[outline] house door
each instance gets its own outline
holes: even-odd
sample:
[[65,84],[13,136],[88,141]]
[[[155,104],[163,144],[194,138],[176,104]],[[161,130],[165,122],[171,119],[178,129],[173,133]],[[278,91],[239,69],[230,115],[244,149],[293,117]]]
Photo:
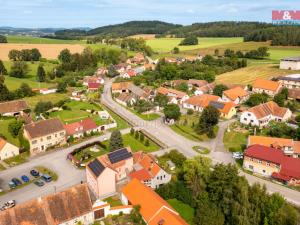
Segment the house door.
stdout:
[[96,220],[99,219],[106,217],[105,216],[104,209],[99,209],[101,210],[94,211],[94,216]]

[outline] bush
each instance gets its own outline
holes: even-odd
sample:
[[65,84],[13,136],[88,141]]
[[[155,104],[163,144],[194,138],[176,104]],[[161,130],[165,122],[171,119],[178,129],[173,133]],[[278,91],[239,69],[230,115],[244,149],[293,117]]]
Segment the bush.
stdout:
[[188,109],[187,112],[188,115],[191,115],[195,112],[191,109]]
[[189,36],[191,37],[187,37],[183,40],[181,42],[179,45],[181,46],[190,45],[198,45],[198,38],[195,36]]
[[131,128],[130,130],[130,134],[133,136],[135,132],[134,128]]
[[150,144],[149,139],[146,139],[145,143],[145,147],[146,145],[147,147],[151,145]]

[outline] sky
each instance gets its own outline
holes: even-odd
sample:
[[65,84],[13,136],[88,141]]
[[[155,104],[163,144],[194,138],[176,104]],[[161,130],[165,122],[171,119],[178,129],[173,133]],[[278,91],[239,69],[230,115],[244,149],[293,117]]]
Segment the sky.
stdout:
[[283,0],[279,1],[271,0],[205,0],[207,1],[199,0],[0,0],[0,26],[24,27],[33,28],[63,28],[86,27],[93,28],[106,25],[121,23],[134,20],[159,20],[173,23],[186,25],[198,22],[221,21],[252,21],[271,22],[271,10],[300,10],[300,0]]

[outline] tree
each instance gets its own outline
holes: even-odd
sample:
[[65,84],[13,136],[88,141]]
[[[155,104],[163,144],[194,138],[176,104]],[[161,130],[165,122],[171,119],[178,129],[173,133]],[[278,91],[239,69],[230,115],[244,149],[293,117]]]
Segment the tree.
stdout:
[[284,95],[280,93],[275,95],[273,101],[274,99],[275,104],[276,103],[281,107],[283,107],[285,102],[285,95]]
[[67,82],[63,81],[61,82],[59,82],[57,88],[57,92],[60,93],[65,93],[66,91],[67,86]]
[[47,102],[39,101],[35,107],[34,112],[38,115],[42,113],[44,113],[53,108],[53,106],[52,102],[48,101]]
[[32,50],[31,48],[31,60],[34,61],[39,61],[42,56],[40,52],[37,48],[33,48]]
[[195,36],[191,36],[187,37],[180,42],[182,43],[178,44],[182,46],[189,45],[198,45],[198,38]]
[[227,86],[222,84],[219,84],[215,86],[213,90],[213,94],[218,96],[222,97],[223,93],[223,91],[228,90],[228,87]]
[[214,133],[213,132],[213,127],[218,124],[220,113],[215,107],[211,106],[207,106],[203,111],[200,116],[198,124],[196,128],[196,131],[201,134],[207,133],[210,137],[213,137]]
[[14,121],[10,123],[9,122],[8,129],[9,131],[14,138],[16,138],[18,136],[19,132],[23,125],[23,121]]
[[2,75],[0,75],[0,102],[11,100],[11,96],[12,97],[10,92],[4,83],[4,76]]
[[179,54],[180,51],[178,47],[174,47],[173,52],[175,54]]
[[18,98],[30,97],[35,95],[35,93],[33,92],[31,87],[26,83],[22,83],[19,88],[15,91],[15,97]]
[[118,130],[116,130],[112,132],[111,135],[109,143],[109,148],[111,152],[112,152],[119,149],[124,147],[123,142],[122,136],[120,131]]
[[246,102],[247,105],[252,107],[260,104],[265,103],[268,101],[269,96],[267,94],[263,93],[255,93],[253,94],[252,94]]
[[11,67],[10,74],[10,76],[19,78],[23,78],[27,75],[28,71],[28,66],[25,62],[19,61],[14,61]]
[[135,131],[134,128],[131,128],[130,130],[130,134],[133,136]]
[[185,82],[181,83],[175,87],[176,89],[180,91],[187,92],[189,88],[187,83],[183,83]]
[[149,139],[146,139],[145,144],[146,147],[150,146],[150,144]]
[[71,61],[71,54],[69,50],[70,49],[63,49],[60,53],[58,57],[59,60],[63,63],[70,63]]
[[39,65],[37,71],[37,81],[40,82],[45,82],[46,78],[46,74],[44,69],[42,65]]
[[7,39],[6,36],[2,35],[0,35],[0,43],[7,43]]
[[158,106],[160,107],[164,107],[168,104],[169,100],[167,96],[166,95],[158,94],[157,94],[154,99],[154,102],[157,103]]
[[13,49],[11,50],[10,50],[8,55],[9,59],[13,61],[17,61],[21,60],[21,52],[17,50]]
[[164,114],[167,119],[171,119],[178,120],[180,118],[181,114],[179,106],[175,104],[169,104],[164,107]]
[[0,62],[0,76],[3,75],[7,75],[7,71],[1,59]]

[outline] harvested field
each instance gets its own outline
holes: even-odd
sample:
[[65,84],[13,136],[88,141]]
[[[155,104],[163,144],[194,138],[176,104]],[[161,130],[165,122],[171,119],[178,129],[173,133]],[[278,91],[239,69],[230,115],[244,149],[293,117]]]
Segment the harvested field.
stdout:
[[283,75],[286,75],[295,73],[299,73],[299,71],[285,70],[281,70],[278,68],[278,64],[265,64],[261,63],[263,64],[257,64],[249,66],[248,67],[239,69],[219,75],[215,78],[217,83],[228,84],[244,84],[242,85],[252,84],[254,80],[258,78],[269,79]]
[[83,51],[84,47],[84,46],[77,44],[15,44],[10,43],[6,44],[0,44],[0,60],[8,60],[8,55],[10,50],[14,49],[18,50],[27,49],[38,48],[41,53],[43,58],[52,59],[56,59],[60,52],[64,49],[69,49],[71,53],[79,53]]
[[139,34],[137,35],[133,35],[129,37],[132,38],[138,38],[136,39],[141,38],[146,40],[155,39],[155,34]]

